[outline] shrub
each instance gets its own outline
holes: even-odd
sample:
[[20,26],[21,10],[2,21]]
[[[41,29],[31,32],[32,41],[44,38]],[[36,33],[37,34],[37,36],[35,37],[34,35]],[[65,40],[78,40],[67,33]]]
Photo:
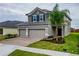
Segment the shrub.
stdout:
[[52,36],[48,36],[48,38],[53,38],[53,34]]
[[13,34],[13,37],[17,37],[18,35],[17,34]]
[[78,49],[79,47],[79,42],[77,45]]
[[11,38],[13,38],[17,37],[17,34],[8,34],[4,35],[0,35],[0,41],[3,40]]
[[63,48],[63,51],[67,52],[67,49]]
[[5,36],[9,38],[11,38],[12,34],[6,34]]
[[59,36],[58,39],[58,43],[62,44],[65,43],[64,38],[61,37],[63,36]]
[[6,38],[13,38],[17,37],[17,34],[8,34],[7,33]]
[[5,39],[9,39],[9,36],[5,35],[4,36]]

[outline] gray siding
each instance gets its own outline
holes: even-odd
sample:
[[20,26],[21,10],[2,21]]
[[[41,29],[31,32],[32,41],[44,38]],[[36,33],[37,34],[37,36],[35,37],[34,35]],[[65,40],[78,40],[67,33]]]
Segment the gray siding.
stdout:
[[[40,11],[37,11],[35,12],[31,15],[29,16],[28,17],[28,22],[31,23],[32,22],[33,24],[32,20],[32,15],[34,15],[44,14],[45,16],[45,23],[48,23],[48,14],[46,14]],[[37,23],[38,23],[38,22],[37,21]],[[43,23],[43,22],[42,21],[42,23]]]
[[71,22],[69,22],[65,25],[65,29],[64,36],[66,36],[70,34],[71,31],[70,27],[71,29]]
[[49,25],[33,25],[31,26],[20,26],[19,29],[24,29],[28,28],[28,30],[33,29],[42,29],[47,30],[45,31],[49,34],[47,35],[53,35],[53,33],[51,29],[51,26]]

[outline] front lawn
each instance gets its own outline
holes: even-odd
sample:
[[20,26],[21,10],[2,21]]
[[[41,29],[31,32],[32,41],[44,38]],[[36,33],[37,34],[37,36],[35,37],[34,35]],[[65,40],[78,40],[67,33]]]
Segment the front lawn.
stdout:
[[0,41],[5,40],[7,36],[3,35],[0,35]]
[[28,51],[16,50],[10,54],[8,55],[11,56],[49,56],[47,55],[41,54],[29,52]]
[[52,39],[51,41],[49,40],[50,41],[43,40],[39,41],[28,46],[29,47],[39,48],[43,49],[54,50],[59,51],[72,53],[77,54],[79,54],[79,49],[77,45],[78,45],[79,39],[79,33],[71,33],[69,36],[65,37],[64,41],[65,39],[65,43],[64,44],[60,44],[52,43]]

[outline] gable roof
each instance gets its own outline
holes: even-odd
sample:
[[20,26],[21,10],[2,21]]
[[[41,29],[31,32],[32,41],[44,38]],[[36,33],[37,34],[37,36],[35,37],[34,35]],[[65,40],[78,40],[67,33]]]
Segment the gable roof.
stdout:
[[23,23],[25,22],[19,21],[4,21],[6,22],[2,22],[0,23],[0,27],[12,28],[17,28],[17,24]]
[[71,22],[72,20],[70,17],[66,15],[67,19],[68,18]]
[[[42,9],[38,7],[35,8],[35,9],[30,12],[30,13],[24,15],[28,15],[28,16],[33,14],[34,12],[38,10],[44,13],[48,13],[52,12],[46,9]],[[67,18],[71,21],[73,20],[68,16],[66,15]]]
[[44,13],[47,13],[52,12],[46,9],[42,9],[38,7],[37,7],[29,13],[25,15],[30,15],[34,13],[34,12],[38,10]]

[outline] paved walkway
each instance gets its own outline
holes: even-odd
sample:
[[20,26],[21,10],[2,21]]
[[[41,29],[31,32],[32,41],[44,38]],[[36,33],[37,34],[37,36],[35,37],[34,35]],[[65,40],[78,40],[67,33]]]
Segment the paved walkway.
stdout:
[[67,53],[55,51],[42,49],[33,48],[20,46],[12,45],[10,45],[0,44],[0,56],[7,56],[8,55],[17,49],[24,50],[22,51],[27,51],[36,53],[45,54],[52,56],[73,56],[71,55],[76,56],[73,54]]
[[8,45],[0,44],[0,56],[6,56],[10,54],[12,52],[16,50],[16,46],[10,45]]
[[16,37],[18,38],[13,38],[5,40],[0,41],[0,43],[4,44],[15,45],[24,46],[28,46],[28,45],[40,40],[42,39],[38,38],[40,39],[32,38],[26,38]]

